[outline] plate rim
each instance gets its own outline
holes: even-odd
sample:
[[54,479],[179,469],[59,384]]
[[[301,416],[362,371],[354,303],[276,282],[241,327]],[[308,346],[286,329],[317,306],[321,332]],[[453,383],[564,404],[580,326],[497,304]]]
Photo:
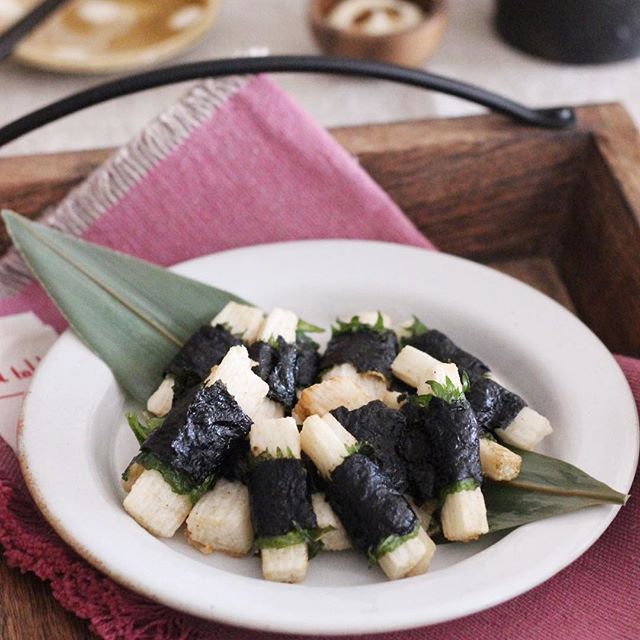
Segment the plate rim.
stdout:
[[[32,475],[27,454],[23,447],[25,426],[25,415],[33,399],[30,389],[25,396],[18,427],[18,458],[29,492],[47,521],[64,541],[91,565],[111,578],[117,583],[153,601],[201,618],[242,628],[291,634],[298,633],[313,635],[348,635],[356,633],[369,633],[399,631],[437,624],[471,615],[510,600],[534,588],[552,577],[574,562],[599,539],[609,526],[619,511],[621,505],[605,505],[600,508],[607,509],[607,513],[602,515],[598,524],[570,554],[564,557],[560,564],[513,590],[503,597],[478,600],[475,605],[463,607],[459,613],[432,617],[428,622],[412,617],[408,619],[391,616],[387,622],[381,622],[376,616],[375,623],[362,624],[348,628],[338,628],[330,623],[320,628],[309,628],[299,621],[284,623],[242,619],[218,610],[214,615],[208,615],[199,608],[184,604],[179,598],[163,597],[116,571],[85,548],[51,512],[36,480]],[[640,435],[638,428],[638,414],[632,393],[618,363],[602,342],[586,324],[562,305],[538,290],[514,277],[468,259],[441,252],[434,252],[417,247],[382,241],[339,239],[309,239],[302,240],[267,243],[207,254],[168,267],[180,273],[218,256],[239,253],[250,253],[257,249],[268,248],[277,249],[283,246],[306,244],[347,244],[392,246],[402,250],[424,253],[444,259],[462,262],[513,282],[533,292],[581,325],[608,355],[611,362],[618,370],[626,385],[626,394],[635,415],[634,447],[629,476],[622,491],[628,492],[635,475],[639,457]],[[72,329],[66,329],[50,349],[51,353],[62,339],[69,336],[81,343],[73,334]],[[33,382],[37,380],[38,372],[44,369],[43,362],[36,372]],[[482,551],[465,562],[481,555]],[[548,519],[539,522],[548,524]],[[378,585],[364,585],[365,588]],[[358,589],[364,586],[350,587]]]

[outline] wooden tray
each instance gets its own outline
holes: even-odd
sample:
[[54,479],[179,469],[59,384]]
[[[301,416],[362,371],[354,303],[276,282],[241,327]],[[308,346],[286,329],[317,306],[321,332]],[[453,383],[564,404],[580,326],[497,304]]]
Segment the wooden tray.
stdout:
[[[578,108],[579,126],[572,131],[550,131],[516,125],[496,115],[341,128],[332,131],[337,140],[351,152],[429,238],[445,251],[486,263],[526,281],[571,309],[615,352],[640,356],[640,135],[621,106],[614,104]],[[108,156],[110,150],[90,151],[0,159],[0,208],[9,208],[35,218],[44,207],[56,202]],[[80,638],[89,635],[85,625],[58,608],[46,589],[31,578],[19,576],[0,564],[0,637],[5,638],[40,637],[47,628],[50,637]],[[0,253],[9,246],[4,228],[0,232]]]

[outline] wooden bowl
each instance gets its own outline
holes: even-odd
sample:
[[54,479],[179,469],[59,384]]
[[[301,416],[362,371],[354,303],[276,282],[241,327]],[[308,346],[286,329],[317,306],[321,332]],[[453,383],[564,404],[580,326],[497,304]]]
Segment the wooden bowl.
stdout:
[[330,11],[341,0],[311,0],[309,7],[309,19],[314,37],[323,51],[330,55],[366,59],[420,68],[431,56],[442,38],[447,22],[446,0],[411,0],[425,12],[425,19],[416,26],[399,32],[387,35],[370,35],[350,32],[330,26],[326,18]]

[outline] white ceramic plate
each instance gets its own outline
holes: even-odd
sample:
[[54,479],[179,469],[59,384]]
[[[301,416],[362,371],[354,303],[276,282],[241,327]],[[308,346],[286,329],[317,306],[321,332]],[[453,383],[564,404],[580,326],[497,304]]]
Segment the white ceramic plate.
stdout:
[[[124,421],[125,399],[107,367],[69,332],[61,337],[40,365],[24,409],[24,421],[19,441],[21,463],[34,498],[55,529],[85,558],[121,583],[153,599],[204,618],[264,630],[318,634],[349,634],[409,628],[453,619],[495,605],[534,587],[572,562],[600,536],[618,511],[617,506],[602,506],[524,526],[503,537],[488,536],[476,544],[440,546],[428,575],[390,583],[378,569],[368,570],[366,560],[351,552],[323,554],[312,562],[306,582],[298,586],[261,581],[258,558],[232,559],[219,554],[203,556],[187,545],[181,533],[168,542],[152,537],[123,512],[119,475],[138,448]],[[544,450],[572,463],[622,492],[629,489],[637,463],[638,431],[636,410],[628,385],[613,358],[590,330],[558,304],[520,282],[489,269],[455,257],[391,244],[347,241],[310,241],[259,246],[200,258],[175,267],[179,273],[228,289],[268,309],[276,305],[295,309],[304,319],[327,326],[336,315],[380,307],[398,320],[414,313],[487,361],[500,377],[550,419],[555,429]]]

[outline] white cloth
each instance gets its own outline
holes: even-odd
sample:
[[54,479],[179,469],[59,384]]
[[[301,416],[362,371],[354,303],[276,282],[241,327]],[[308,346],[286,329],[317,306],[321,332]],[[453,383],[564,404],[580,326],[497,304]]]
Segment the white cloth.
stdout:
[[[432,71],[465,80],[534,106],[550,106],[591,102],[622,101],[640,126],[640,60],[600,66],[564,66],[539,60],[511,49],[499,40],[492,25],[493,0],[449,0],[451,16],[447,34],[428,67]],[[475,113],[481,110],[460,100],[382,82],[323,76],[279,76],[280,83],[322,124],[329,126]],[[197,47],[177,60],[182,61],[227,56],[256,47],[267,47],[271,53],[318,53],[309,30],[306,15],[306,0],[224,0],[215,27]],[[111,146],[125,142],[146,123],[185,90],[184,86],[174,86],[122,99],[93,108],[38,131],[0,150],[0,155]],[[101,81],[101,77],[63,76],[28,69],[12,61],[6,61],[0,65],[0,123],[5,123],[35,108]]]

